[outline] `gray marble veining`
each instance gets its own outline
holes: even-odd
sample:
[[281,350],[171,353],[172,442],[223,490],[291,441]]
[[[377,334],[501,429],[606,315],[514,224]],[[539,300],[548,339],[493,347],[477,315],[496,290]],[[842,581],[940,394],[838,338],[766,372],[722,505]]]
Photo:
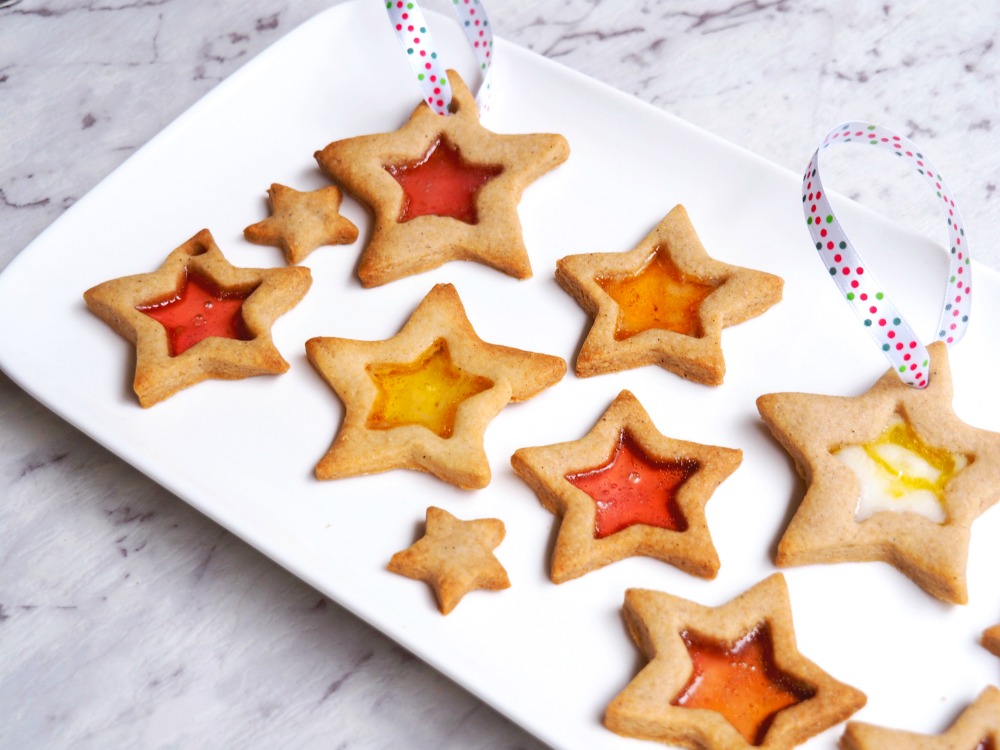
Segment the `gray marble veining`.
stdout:
[[[538,748],[535,740],[347,612],[333,604],[54,416],[0,375],[0,747],[107,748],[293,747],[298,748]],[[1000,98],[1000,7],[992,0],[963,3],[961,9],[928,0],[877,3],[806,0],[558,0],[503,0],[489,5],[497,34],[628,92],[798,173],[827,129],[846,119],[865,119],[895,128],[918,141],[938,161],[959,197],[976,257],[999,270]],[[253,0],[207,3],[192,0],[7,0],[0,3],[0,268],[52,221],[184,110],[251,57],[335,0]],[[845,191],[931,233],[942,230],[906,187],[875,177],[845,187]]]

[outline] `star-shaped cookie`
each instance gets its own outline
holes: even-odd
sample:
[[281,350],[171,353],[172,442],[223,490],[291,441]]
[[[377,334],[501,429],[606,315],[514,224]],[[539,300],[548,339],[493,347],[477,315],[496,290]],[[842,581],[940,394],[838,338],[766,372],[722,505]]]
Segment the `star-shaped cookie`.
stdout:
[[662,592],[631,588],[625,594],[624,615],[629,633],[648,662],[606,709],[605,726],[619,734],[702,750],[748,750],[757,746],[774,750],[790,749],[848,717],[865,704],[865,694],[832,678],[797,650],[787,587],[781,574],[773,575],[724,605],[709,608]]
[[556,280],[595,319],[574,364],[577,376],[585,377],[655,364],[695,382],[718,386],[724,380],[725,364],[721,344],[722,330],[761,314],[782,299],[783,279],[771,274],[724,263],[710,257],[701,243],[683,206],[678,205],[632,250],[625,252],[596,253],[566,256],[557,262]]
[[[946,346],[938,341],[929,346],[931,373],[929,384],[923,391],[905,385],[891,368],[868,392],[854,398],[796,393],[767,394],[757,400],[758,411],[776,439],[788,451],[808,489],[779,543],[775,562],[780,566],[851,561],[886,561],[930,593],[946,602],[967,603],[966,565],[972,521],[1000,498],[1000,434],[973,427],[958,419],[951,407],[953,388]],[[937,494],[944,521],[934,520],[915,510],[879,510],[859,521],[864,486],[857,472],[841,459],[845,448],[874,455],[873,465],[887,464],[904,485],[921,485],[934,477],[935,456],[953,464]],[[905,448],[916,454],[925,453],[930,463],[916,461],[916,468],[904,468]],[[893,425],[903,425],[899,445],[882,446]]]
[[374,214],[373,234],[362,255],[357,274],[365,287],[372,287],[437,267],[450,260],[474,260],[520,279],[532,276],[517,210],[523,192],[529,184],[567,159],[570,150],[564,137],[554,134],[501,135],[487,130],[480,123],[475,100],[457,73],[448,71],[453,94],[453,112],[448,116],[437,115],[425,102],[417,106],[407,123],[395,132],[355,137],[334,142],[315,154],[322,169]]
[[329,186],[312,191],[302,192],[274,182],[268,191],[271,214],[268,218],[244,228],[244,238],[253,243],[278,247],[283,250],[288,263],[297,264],[304,260],[312,251],[321,246],[353,243],[357,239],[359,232],[357,227],[349,220],[341,215],[339,210],[342,198],[340,190],[335,186]]
[[483,342],[476,334],[453,285],[435,285],[396,336],[383,341],[361,341],[321,336],[305,342],[309,360],[345,405],[345,418],[335,441],[316,467],[316,476],[324,480],[404,468],[425,471],[462,488],[481,488],[488,484],[491,474],[482,439],[488,424],[509,401],[523,401],[562,379],[567,366],[561,358]]
[[671,439],[660,433],[636,397],[627,390],[621,392],[590,432],[578,441],[518,449],[510,460],[515,471],[538,496],[544,507],[561,518],[550,567],[550,578],[558,584],[627,557],[645,555],[671,564],[694,575],[713,579],[719,568],[719,559],[711,539],[703,509],[714,491],[741,463],[742,451]]
[[136,346],[134,389],[142,406],[146,408],[204,379],[237,379],[264,374],[280,374],[289,368],[271,340],[271,328],[276,319],[296,305],[311,285],[311,274],[307,268],[258,269],[233,267],[225,258],[208,230],[202,230],[171,253],[157,271],[114,279],[95,286],[83,294],[88,308]]
[[508,574],[492,552],[504,540],[505,526],[499,519],[479,519],[464,521],[442,509],[432,506],[427,509],[425,534],[410,547],[394,554],[387,566],[388,571],[426,582],[434,591],[442,614],[449,614],[466,594],[476,589],[501,590],[510,587]]
[[993,686],[987,686],[974,702],[967,707],[944,733],[936,735],[924,735],[906,731],[890,729],[855,721],[848,722],[845,732],[840,741],[840,750],[995,750],[1000,747],[1000,690]]

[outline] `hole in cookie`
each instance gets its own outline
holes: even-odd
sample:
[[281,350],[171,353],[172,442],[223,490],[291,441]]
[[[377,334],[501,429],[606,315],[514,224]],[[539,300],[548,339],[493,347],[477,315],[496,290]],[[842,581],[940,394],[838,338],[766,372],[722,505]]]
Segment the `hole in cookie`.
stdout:
[[676,267],[668,253],[658,246],[637,272],[621,275],[597,276],[594,281],[618,303],[619,310],[614,337],[620,341],[647,330],[660,329],[699,338],[703,335],[699,312],[701,304],[720,284],[707,282],[688,275]]
[[974,750],[996,750],[996,747],[990,738],[986,737],[980,741]]
[[139,305],[135,309],[160,322],[166,331],[168,339],[170,356],[178,356],[202,340],[213,336],[243,341],[251,340],[253,336],[248,329],[242,315],[243,302],[253,293],[254,288],[242,290],[230,290],[224,289],[207,277],[185,269],[176,292],[168,297]]
[[503,166],[470,164],[463,159],[459,149],[453,146],[445,138],[438,138],[422,158],[412,163],[397,165],[388,165],[384,167],[396,180],[403,189],[403,201],[397,222],[403,223],[420,216],[430,215],[454,218],[468,224],[477,224],[476,196],[484,185],[503,171]]
[[908,512],[916,513],[936,523],[945,523],[947,516],[944,496],[946,485],[972,461],[968,456],[927,444],[901,415],[895,413],[879,436],[865,443],[844,445],[832,450],[832,454],[850,468],[858,478],[860,492],[854,518],[860,523],[881,511]]
[[686,686],[670,703],[675,706],[712,710],[719,713],[752,745],[761,745],[778,712],[816,696],[816,689],[780,670],[775,663],[771,633],[766,623],[761,623],[737,641],[730,643],[688,631],[680,633],[692,661],[693,673]]
[[699,462],[692,459],[662,460],[651,458],[628,431],[623,430],[607,462],[597,467],[566,474],[567,481],[585,492],[595,501],[597,510],[594,537],[601,539],[635,524],[643,524],[680,532],[686,531],[688,525],[677,501],[677,494],[683,483],[700,468]]
[[468,373],[453,364],[446,339],[437,340],[414,361],[409,363],[369,363],[365,369],[376,385],[378,392],[366,422],[367,429],[386,430],[405,425],[419,425],[427,428],[442,438],[449,438],[454,430],[458,407],[465,400],[493,387],[493,381],[481,376]]

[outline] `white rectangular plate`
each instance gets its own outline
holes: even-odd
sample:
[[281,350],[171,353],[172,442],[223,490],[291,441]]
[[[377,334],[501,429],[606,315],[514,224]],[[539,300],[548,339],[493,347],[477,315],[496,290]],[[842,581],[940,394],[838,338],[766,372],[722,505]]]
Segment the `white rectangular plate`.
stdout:
[[[342,210],[362,228],[362,239],[353,246],[321,248],[308,257],[315,283],[304,301],[273,327],[276,344],[293,366],[283,377],[199,384],[146,411],[131,394],[132,347],[84,308],[83,290],[109,278],[154,270],[172,249],[206,226],[235,266],[281,266],[280,251],[244,242],[241,229],[266,216],[265,190],[273,181],[308,190],[326,184],[311,155],[333,139],[398,128],[419,97],[378,2],[336,6],[293,32],[219,86],[79,202],[11,263],[0,279],[0,362],[6,372],[39,400],[167,488],[396,640],[556,748],[645,747],[610,733],[601,724],[604,707],[629,682],[641,663],[619,616],[625,588],[649,586],[711,605],[722,603],[773,572],[772,550],[804,489],[790,462],[761,424],[753,402],[761,393],[791,390],[856,396],[882,374],[886,365],[813,258],[801,211],[798,177],[670,116],[502,40],[496,43],[495,97],[487,125],[498,132],[560,132],[571,142],[571,159],[525,192],[520,211],[535,277],[521,282],[471,263],[458,263],[367,291],[353,274],[370,220],[349,198]],[[786,280],[784,301],[761,317],[725,331],[726,383],[717,388],[695,385],[654,367],[583,380],[571,375],[530,402],[505,408],[485,434],[494,478],[484,491],[464,492],[423,474],[402,471],[333,482],[317,482],[311,470],[338,430],[343,407],[306,362],[303,343],[317,335],[379,340],[393,335],[434,282],[454,282],[479,335],[487,341],[561,356],[571,363],[590,321],[553,280],[554,261],[570,253],[630,250],[676,203],[684,203],[710,254],[723,261],[777,273]],[[629,559],[556,587],[546,576],[555,520],[509,469],[515,448],[576,439],[584,435],[623,387],[634,391],[665,435],[744,450],[744,462],[708,503],[708,519],[723,565],[716,581],[699,580],[650,559]],[[856,718],[928,732],[938,731],[997,674],[997,662],[976,643],[982,629],[1000,619],[1000,544],[1000,511],[990,511],[975,525],[969,566],[971,605],[943,606],[884,563],[820,566],[787,570],[800,649],[834,676],[867,692],[869,704]],[[471,593],[447,618],[438,613],[428,587],[384,570],[389,556],[413,542],[431,503],[464,518],[497,517],[508,529],[497,554],[514,584],[508,591]],[[934,244],[845,201],[842,211],[860,247],[872,249],[874,267],[895,281],[897,302],[917,314],[918,330],[931,335],[945,275],[944,255]],[[1000,317],[1000,277],[978,265],[971,334],[952,351],[958,416],[979,427],[1000,429],[1000,401],[994,393],[1000,354],[987,328]],[[443,54],[471,82],[477,80],[473,60],[452,20],[430,16]],[[840,726],[805,744],[811,748],[833,748]],[[908,258],[906,274],[890,271],[892,258]]]

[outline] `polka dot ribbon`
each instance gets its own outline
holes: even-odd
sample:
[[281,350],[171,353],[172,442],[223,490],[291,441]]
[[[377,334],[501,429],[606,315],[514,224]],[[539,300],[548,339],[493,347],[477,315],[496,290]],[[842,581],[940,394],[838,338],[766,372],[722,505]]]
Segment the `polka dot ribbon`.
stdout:
[[951,192],[933,164],[913,143],[885,128],[861,122],[848,122],[831,130],[814,153],[803,177],[802,200],[808,229],[820,258],[847,301],[869,331],[904,382],[917,388],[927,387],[929,375],[929,354],[902,315],[885,294],[879,282],[867,268],[835,216],[820,178],[819,155],[828,147],[842,143],[867,144],[891,152],[911,165],[935,191],[947,213],[950,253],[949,276],[936,338],[950,345],[962,338],[967,327],[971,300],[971,259],[961,219]]
[[[442,115],[448,115],[452,96],[446,73],[446,66],[442,63],[429,31],[424,15],[416,0],[386,0],[386,6],[390,20],[424,95],[424,99],[435,112]],[[477,94],[477,102],[481,111],[487,110],[491,78],[491,67],[493,47],[493,35],[485,9],[479,0],[452,0],[453,7],[482,71],[482,83]]]

